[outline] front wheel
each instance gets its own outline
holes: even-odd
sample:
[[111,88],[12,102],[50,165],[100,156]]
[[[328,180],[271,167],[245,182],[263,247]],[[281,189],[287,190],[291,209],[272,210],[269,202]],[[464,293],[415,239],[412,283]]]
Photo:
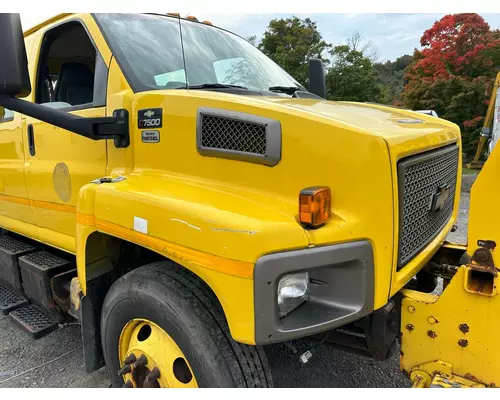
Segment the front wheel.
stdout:
[[271,374],[264,351],[260,346],[249,346],[238,343],[232,339],[220,305],[211,291],[194,275],[180,266],[170,261],[161,261],[139,268],[123,276],[114,283],[107,294],[103,306],[101,321],[101,331],[103,351],[112,385],[118,387],[272,387]]

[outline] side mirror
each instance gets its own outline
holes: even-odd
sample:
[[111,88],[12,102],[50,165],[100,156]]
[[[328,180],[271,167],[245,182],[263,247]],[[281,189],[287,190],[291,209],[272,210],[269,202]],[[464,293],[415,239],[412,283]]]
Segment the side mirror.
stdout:
[[1,13],[0,19],[0,95],[20,97],[25,97],[29,95],[31,90],[28,68],[28,62],[25,47],[21,22],[19,14],[11,14]]
[[309,60],[309,91],[314,94],[322,98],[326,98],[326,92],[325,75],[324,71],[323,62],[319,59],[314,58]]

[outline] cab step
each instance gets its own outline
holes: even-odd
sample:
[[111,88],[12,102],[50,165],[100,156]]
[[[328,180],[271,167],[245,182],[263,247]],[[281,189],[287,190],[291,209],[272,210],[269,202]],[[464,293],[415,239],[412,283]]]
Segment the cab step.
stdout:
[[26,267],[38,271],[38,273],[46,273],[50,271],[52,275],[64,272],[68,269],[70,262],[64,259],[50,253],[46,251],[40,251],[25,255],[19,258],[19,261],[22,267]]
[[[76,270],[74,267],[74,263],[46,251],[38,251],[19,257],[19,262],[24,292],[30,301],[36,304],[46,311],[57,321],[62,322],[63,317],[60,307],[56,303],[53,278],[61,274],[73,271],[76,276]],[[69,290],[66,295],[69,297]]]
[[9,284],[5,282],[0,282],[0,309],[3,315],[6,315],[18,308],[28,305],[28,300],[21,294],[16,290]]
[[30,253],[36,251],[36,247],[25,243],[11,237],[5,234],[0,236],[0,279],[10,284],[18,291],[23,291],[22,282],[18,260],[19,257]]
[[42,337],[58,328],[58,322],[52,318],[49,314],[34,304],[29,305],[10,312],[9,316],[16,325],[31,335],[35,339]]

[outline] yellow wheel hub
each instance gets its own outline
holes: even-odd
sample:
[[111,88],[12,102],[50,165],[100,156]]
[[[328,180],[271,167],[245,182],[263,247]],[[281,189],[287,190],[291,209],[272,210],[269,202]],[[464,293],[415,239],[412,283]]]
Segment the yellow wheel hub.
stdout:
[[172,338],[158,325],[145,319],[134,319],[127,323],[120,336],[119,345],[119,357],[121,369],[118,373],[122,375],[125,383],[124,387],[137,388],[156,388],[160,387],[185,388],[191,388],[198,387],[197,382],[190,366],[183,353]]

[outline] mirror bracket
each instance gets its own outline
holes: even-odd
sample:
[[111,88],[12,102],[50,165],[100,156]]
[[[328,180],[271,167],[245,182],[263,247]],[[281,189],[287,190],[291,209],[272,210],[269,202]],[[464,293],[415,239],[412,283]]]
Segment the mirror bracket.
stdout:
[[88,118],[77,116],[73,114],[16,98],[12,96],[0,95],[0,105],[10,110],[24,114],[47,123],[75,133],[93,140],[113,139],[114,143],[117,148],[124,148],[130,146],[129,123],[129,112],[125,109],[118,109],[113,112],[113,116],[109,117],[104,117]]
[[129,126],[129,114],[127,109],[118,109],[113,112],[113,117],[85,118],[81,118],[92,124],[94,134],[86,136],[93,140],[114,139],[114,144],[116,148],[125,148],[130,145]]

